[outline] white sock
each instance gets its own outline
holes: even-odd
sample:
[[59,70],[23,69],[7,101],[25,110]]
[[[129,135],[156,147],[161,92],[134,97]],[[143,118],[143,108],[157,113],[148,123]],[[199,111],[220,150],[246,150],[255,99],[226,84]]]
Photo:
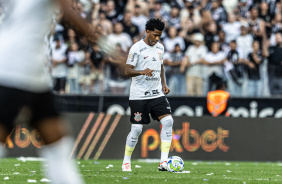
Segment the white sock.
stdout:
[[172,132],[173,120],[171,115],[170,115],[161,119],[160,121],[162,125],[161,136],[161,162],[167,160],[169,154],[169,150],[171,145],[172,137]]
[[131,163],[131,156],[124,155],[124,157],[123,164],[127,163]]
[[42,147],[39,153],[42,157],[46,158],[47,160],[48,165],[47,170],[51,179],[53,184],[82,184],[84,183],[82,179],[79,175],[77,171],[75,163],[69,157],[73,143],[74,143],[72,138],[68,137],[63,137],[62,139],[56,142]]
[[130,163],[131,163],[131,156],[133,151],[135,147],[134,145],[134,147],[130,147],[127,145],[126,145],[124,157],[123,164]]
[[170,152],[161,152],[161,163],[164,161],[166,161],[168,157],[169,153]]
[[139,124],[132,124],[131,126],[131,130],[127,137],[126,142],[125,152],[124,157],[123,164],[127,163],[131,163],[131,156],[134,149],[138,141],[138,138],[142,131],[143,125]]

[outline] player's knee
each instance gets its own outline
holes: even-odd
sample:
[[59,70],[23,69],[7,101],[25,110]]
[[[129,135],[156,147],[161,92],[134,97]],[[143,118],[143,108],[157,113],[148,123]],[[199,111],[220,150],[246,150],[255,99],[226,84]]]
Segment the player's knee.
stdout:
[[132,124],[131,128],[131,132],[135,134],[133,135],[139,136],[140,135],[142,131],[143,125],[139,124]]
[[174,123],[172,116],[170,115],[168,116],[166,116],[160,120],[161,123],[164,128],[166,128],[171,129],[173,125],[173,121]]

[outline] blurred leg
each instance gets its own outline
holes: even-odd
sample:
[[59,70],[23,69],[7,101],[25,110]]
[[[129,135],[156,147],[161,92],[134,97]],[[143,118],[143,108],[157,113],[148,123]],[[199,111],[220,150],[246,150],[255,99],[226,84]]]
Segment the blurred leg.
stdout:
[[185,75],[181,74],[180,75],[180,82],[181,80],[180,85],[180,89],[181,93],[179,94],[183,95],[186,95],[186,84]]
[[187,83],[186,81],[187,87],[187,95],[190,96],[194,96],[194,90],[193,81],[193,77],[189,76],[187,76],[186,79]]
[[195,80],[196,85],[195,83],[196,86],[195,87],[196,92],[194,93],[198,96],[202,96],[203,94],[203,79],[199,77],[196,77]]
[[255,96],[257,97],[261,97],[262,95],[262,89],[261,88],[262,84],[262,80],[255,80],[255,92],[256,92]]
[[53,118],[48,118],[41,121],[38,123],[37,128],[41,136],[44,143],[44,146],[40,149],[39,154],[43,157],[47,159],[48,167],[48,173],[52,180],[54,184],[68,183],[69,184],[82,184],[83,182],[82,178],[78,175],[76,166],[73,162],[69,157],[74,142],[72,138],[67,136],[67,132],[65,124],[63,120],[57,116]]
[[248,80],[248,96],[251,97],[255,96],[255,85],[253,80]]
[[213,83],[213,75],[211,75],[210,77],[209,75],[208,82],[208,91],[212,91]]
[[75,93],[75,89],[76,91],[75,86],[75,79],[69,79],[70,93]]
[[31,125],[37,129],[41,136],[44,145],[42,147],[39,151],[39,153],[42,157],[46,158],[48,165],[47,171],[50,177],[54,184],[68,183],[69,184],[79,184],[83,183],[82,179],[81,179],[76,170],[76,166],[73,162],[69,157],[74,143],[73,139],[67,135],[68,131],[68,127],[64,121],[57,112],[55,108],[54,96],[49,92],[43,92],[45,93],[33,94],[30,105],[31,111],[33,115],[34,120]]
[[170,88],[170,95],[177,95],[178,94],[177,91],[177,79],[175,75],[172,75],[170,78],[170,82],[169,80],[170,86],[169,85]]

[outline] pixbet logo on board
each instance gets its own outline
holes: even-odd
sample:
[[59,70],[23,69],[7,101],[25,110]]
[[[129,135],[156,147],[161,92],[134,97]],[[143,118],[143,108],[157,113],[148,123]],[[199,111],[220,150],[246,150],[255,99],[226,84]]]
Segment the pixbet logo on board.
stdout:
[[[226,152],[231,148],[224,143],[224,139],[229,137],[229,130],[225,130],[220,127],[217,128],[217,132],[209,129],[204,131],[201,135],[197,130],[190,128],[190,123],[186,122],[182,122],[182,129],[177,129],[173,131],[173,135],[172,142],[170,149],[170,151],[175,151],[179,153],[184,152],[184,149],[189,152],[195,152],[201,147],[204,151],[208,152],[212,152],[218,148],[219,149],[224,152]],[[143,134],[141,140],[141,158],[148,158],[148,151],[153,151],[159,148],[161,144],[160,135],[155,129],[147,129]],[[154,141],[148,141],[152,139]]]

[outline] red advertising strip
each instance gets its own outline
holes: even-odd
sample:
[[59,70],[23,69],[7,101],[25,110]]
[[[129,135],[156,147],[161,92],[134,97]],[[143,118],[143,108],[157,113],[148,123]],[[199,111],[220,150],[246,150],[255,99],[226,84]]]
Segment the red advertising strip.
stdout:
[[90,132],[86,139],[86,140],[79,152],[77,156],[78,159],[82,159],[81,158],[85,152],[85,151],[87,148],[91,140],[99,126],[104,116],[104,113],[100,113],[97,119]]
[[70,157],[72,157],[76,150],[76,149],[85,133],[95,114],[92,111],[89,115],[82,128],[78,135],[76,140],[74,146],[70,155]]
[[94,160],[98,160],[103,151],[109,140],[114,131],[120,120],[121,116],[119,113],[114,120],[105,137],[99,148],[94,157]]
[[88,159],[95,148],[98,142],[106,127],[112,115],[108,114],[104,120],[99,130],[91,144],[89,148],[84,157],[84,159]]

